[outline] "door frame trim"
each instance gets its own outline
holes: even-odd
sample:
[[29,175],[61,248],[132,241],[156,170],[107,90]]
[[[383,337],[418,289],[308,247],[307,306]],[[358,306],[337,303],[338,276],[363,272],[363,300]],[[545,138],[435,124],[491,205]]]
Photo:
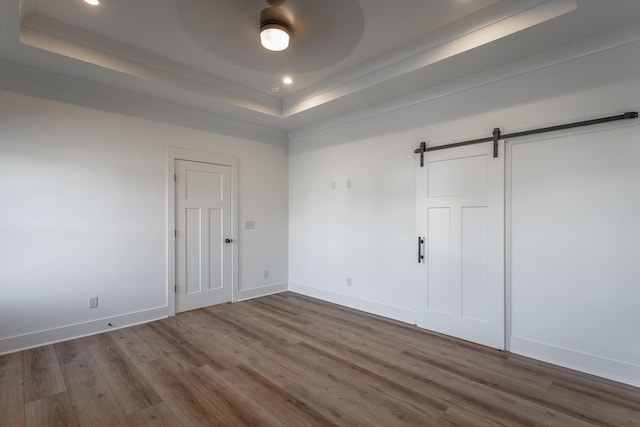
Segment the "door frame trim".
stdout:
[[175,183],[174,179],[175,169],[175,160],[182,160],[230,166],[231,172],[231,231],[233,240],[231,266],[231,301],[235,302],[238,297],[238,250],[237,246],[238,238],[238,194],[238,167],[239,161],[237,157],[225,154],[168,146],[166,156],[166,220],[166,250],[167,268],[166,275],[168,316],[175,316],[176,312],[175,284],[175,247],[176,243],[175,234]]

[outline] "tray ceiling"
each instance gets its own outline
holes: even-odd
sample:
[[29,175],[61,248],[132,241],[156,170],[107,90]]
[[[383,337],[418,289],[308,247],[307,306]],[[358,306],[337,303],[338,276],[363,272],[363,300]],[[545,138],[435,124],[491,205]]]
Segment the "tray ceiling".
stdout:
[[[198,110],[277,129],[290,130],[309,125],[395,97],[426,89],[578,40],[640,21],[640,2],[633,0],[519,0],[322,0],[286,0],[284,5],[294,16],[294,32],[289,49],[283,52],[268,52],[259,45],[258,24],[260,10],[268,5],[264,0],[182,0],[176,1],[138,0],[101,0],[101,5],[92,8],[81,0],[12,0],[0,5],[0,56],[5,60],[66,76],[191,107]],[[290,87],[281,82],[284,76],[293,77]]]

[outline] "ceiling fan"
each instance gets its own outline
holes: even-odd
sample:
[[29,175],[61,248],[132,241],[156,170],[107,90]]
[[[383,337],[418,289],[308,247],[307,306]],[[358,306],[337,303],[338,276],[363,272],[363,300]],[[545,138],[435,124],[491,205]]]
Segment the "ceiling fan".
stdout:
[[[358,47],[364,33],[365,22],[360,0],[267,0],[200,0],[181,0],[175,2],[180,23],[187,34],[207,52],[234,65],[255,71],[273,73],[278,75],[314,72],[335,64],[344,59]],[[284,38],[289,37],[288,48],[286,40],[280,51],[272,51],[262,46],[260,32],[271,29],[278,29],[284,32]],[[265,32],[264,39],[272,32]]]
[[267,49],[273,51],[282,51],[287,49],[292,31],[292,17],[288,10],[282,7],[284,0],[267,0],[269,6],[261,11],[260,16],[260,38],[262,46]]

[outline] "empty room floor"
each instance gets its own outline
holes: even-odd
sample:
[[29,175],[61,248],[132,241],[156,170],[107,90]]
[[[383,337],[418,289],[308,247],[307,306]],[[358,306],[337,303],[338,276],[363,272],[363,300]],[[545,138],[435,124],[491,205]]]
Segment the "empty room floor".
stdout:
[[640,426],[640,389],[505,352],[501,352],[344,307],[288,292],[243,302],[205,308],[155,322],[6,355],[0,357],[0,426],[209,426],[270,425],[293,426],[394,426],[401,425],[440,426],[546,425],[561,426]]

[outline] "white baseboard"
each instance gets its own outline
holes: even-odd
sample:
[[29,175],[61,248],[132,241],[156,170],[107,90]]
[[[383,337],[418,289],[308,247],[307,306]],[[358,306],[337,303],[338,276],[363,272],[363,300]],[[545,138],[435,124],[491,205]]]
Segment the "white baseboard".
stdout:
[[[55,328],[0,339],[0,355],[64,341],[140,324],[168,317],[169,313],[168,307],[164,306],[141,311],[114,316]],[[289,288],[287,283],[280,283],[251,289],[239,291],[237,301],[245,300],[285,291]],[[108,326],[109,322],[114,326]]]
[[235,301],[237,302],[255,298],[268,295],[286,291],[288,290],[288,283],[278,283],[245,290],[239,290],[238,295]]
[[519,337],[511,336],[511,352],[561,366],[635,386],[640,388],[640,366],[635,365],[556,346]]
[[415,310],[389,305],[378,302],[345,295],[334,292],[316,288],[309,286],[291,282],[289,285],[289,290],[303,295],[319,299],[381,316],[415,325],[416,323],[416,314]]
[[160,319],[167,317],[168,307],[164,306],[100,319],[54,328],[16,336],[0,339],[0,355],[68,340],[118,329],[148,322]]

